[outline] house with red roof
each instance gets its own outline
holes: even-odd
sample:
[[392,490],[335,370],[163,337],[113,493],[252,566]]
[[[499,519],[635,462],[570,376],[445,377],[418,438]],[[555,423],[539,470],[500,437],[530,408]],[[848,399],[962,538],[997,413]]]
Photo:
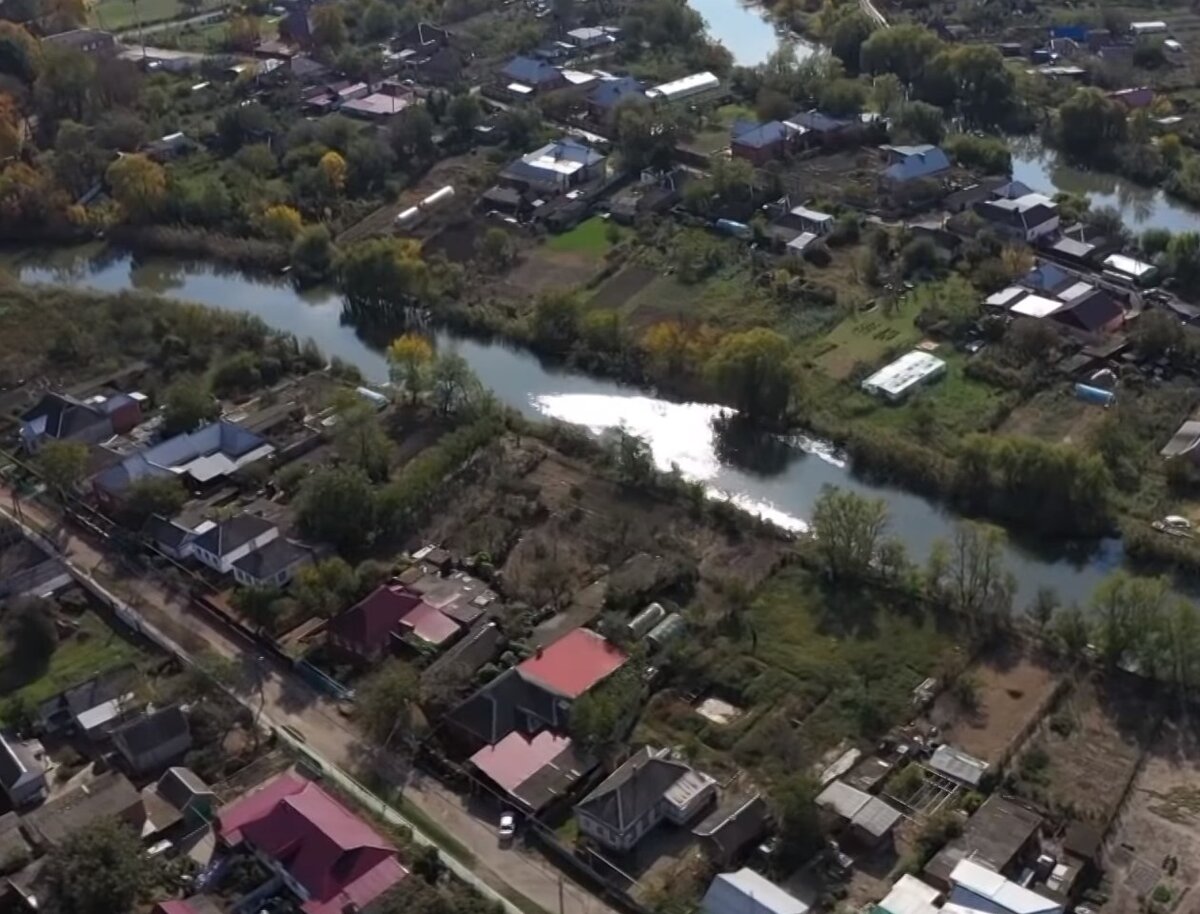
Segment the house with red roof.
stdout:
[[375,661],[392,652],[398,644],[414,638],[420,647],[442,648],[457,638],[464,631],[461,625],[440,610],[424,602],[420,595],[399,584],[383,584],[358,603],[336,616],[327,624],[327,638],[332,648],[363,662]]
[[515,730],[494,745],[484,746],[470,758],[470,764],[483,776],[529,813],[537,813],[558,798],[565,796],[571,787],[595,767],[595,762],[576,753],[571,738],[543,730],[531,738]]
[[578,627],[510,670],[497,677],[458,706],[446,718],[475,750],[485,746],[495,746],[515,731],[532,737],[544,729],[561,732],[566,729],[572,703],[621,668],[629,658],[621,649],[594,631]]
[[248,850],[283,881],[300,902],[300,909],[307,914],[337,914],[361,910],[401,882],[408,874],[392,845],[346,807],[315,784],[290,771],[265,784],[220,811],[218,818],[218,836],[226,846]]

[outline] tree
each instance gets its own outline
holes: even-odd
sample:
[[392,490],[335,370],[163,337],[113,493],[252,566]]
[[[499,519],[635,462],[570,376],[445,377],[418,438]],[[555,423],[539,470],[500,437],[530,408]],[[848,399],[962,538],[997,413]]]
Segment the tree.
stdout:
[[72,48],[56,46],[48,46],[43,48],[43,58],[39,68],[39,74],[34,86],[34,102],[39,115],[47,121],[52,122],[63,118],[84,121],[89,110],[93,92],[96,88],[96,65],[90,57]]
[[290,259],[294,274],[302,283],[314,283],[326,280],[331,276],[334,270],[336,252],[328,228],[322,224],[306,226],[300,231],[292,245]]
[[479,122],[482,116],[482,112],[478,101],[475,96],[468,93],[459,93],[452,98],[447,106],[447,117],[453,129],[462,137],[467,137]]
[[630,433],[625,427],[617,428],[611,451],[613,463],[618,480],[624,485],[637,489],[644,488],[654,480],[656,470],[652,450],[645,440]]
[[720,341],[707,366],[709,373],[723,395],[727,396],[747,418],[777,422],[784,417],[790,404],[796,380],[791,365],[791,348],[786,338],[767,328],[758,328],[738,333],[730,334]]
[[1169,353],[1183,342],[1184,328],[1176,316],[1164,310],[1144,310],[1133,324],[1129,334],[1135,349],[1142,355],[1149,359],[1157,359]]
[[165,170],[159,164],[140,154],[128,154],[117,159],[107,168],[106,177],[114,198],[128,216],[136,221],[147,221],[160,211],[166,199],[167,182]]
[[265,629],[270,630],[278,615],[278,606],[282,593],[278,588],[270,587],[251,586],[237,588],[231,596],[232,607],[260,631]]
[[189,495],[175,476],[148,476],[133,481],[122,494],[121,514],[130,527],[140,527],[151,517],[156,515],[168,518],[174,517],[182,509]]
[[35,598],[15,600],[8,605],[2,616],[2,630],[4,639],[8,646],[7,661],[24,671],[34,671],[43,669],[56,649],[57,637],[54,620],[54,606],[49,601]]
[[267,237],[278,241],[291,242],[300,232],[303,226],[303,222],[299,212],[294,208],[285,204],[276,204],[269,207],[264,211],[262,221],[262,230]]
[[906,85],[912,86],[920,77],[929,61],[933,59],[943,45],[935,34],[921,26],[906,24],[874,31],[861,46],[861,69],[868,74],[893,73]]
[[937,144],[941,142],[945,132],[942,109],[921,101],[912,101],[899,105],[893,118],[893,126],[902,138],[912,142]]
[[857,75],[860,66],[862,46],[875,30],[871,20],[856,7],[848,7],[852,12],[843,13],[827,31],[825,37],[831,53],[840,60],[849,75]]
[[20,152],[23,144],[23,120],[12,95],[5,93],[0,93],[0,162],[17,156]]
[[345,188],[347,177],[347,164],[345,158],[336,151],[330,150],[323,155],[319,161],[318,166],[329,193],[335,195],[340,194]]
[[466,408],[481,388],[477,379],[466,360],[460,353],[451,351],[438,355],[433,364],[431,372],[431,395],[435,407],[442,416],[450,416]]
[[127,825],[113,818],[106,818],[92,823],[69,835],[49,853],[40,874],[40,883],[45,893],[41,907],[51,914],[121,914],[132,911],[144,899],[157,880],[159,864],[145,853],[139,835]]
[[670,164],[678,136],[677,124],[673,116],[663,110],[650,107],[635,97],[618,102],[612,116],[615,145],[626,168],[635,172],[648,167],[664,167]]
[[1127,660],[1137,660],[1144,674],[1152,677],[1163,659],[1154,648],[1152,634],[1160,630],[1162,617],[1170,597],[1170,586],[1167,579],[1136,577],[1123,571],[1117,571],[1107,577],[1096,590],[1092,602],[1093,616],[1096,620],[1095,636],[1101,656],[1108,666],[1113,667]]
[[228,21],[226,27],[226,42],[230,50],[244,52],[250,52],[256,47],[260,39],[261,31],[261,23],[257,16],[242,14],[234,14]]
[[362,470],[355,467],[321,467],[303,483],[298,498],[298,517],[301,527],[306,534],[318,540],[329,542],[341,551],[351,553],[356,552],[366,545],[374,531],[375,499],[370,480]]
[[374,40],[383,40],[391,38],[397,27],[398,18],[396,9],[388,4],[379,0],[372,0],[363,11],[361,25],[365,37]]
[[532,317],[531,331],[534,341],[542,348],[564,356],[579,336],[580,308],[576,295],[564,290],[551,290],[542,294],[536,303]]
[[991,635],[1009,616],[1016,585],[1016,579],[1003,563],[1005,536],[1002,530],[988,525],[966,521],[956,524],[951,542],[938,541],[930,558],[931,579],[953,609],[964,617],[972,634],[977,637]]
[[386,434],[378,416],[373,408],[357,399],[338,412],[338,421],[335,427],[334,442],[336,451],[341,460],[360,469],[374,482],[386,481],[389,475],[393,449],[392,443]]
[[386,748],[398,745],[397,740],[413,741],[417,732],[418,713],[416,707],[420,692],[420,679],[412,666],[398,659],[389,659],[366,679],[358,689],[356,703],[363,728],[374,742]]
[[39,473],[49,486],[62,495],[71,490],[83,479],[88,464],[89,456],[88,446],[80,442],[65,440],[53,440],[45,443],[37,454],[36,463]]
[[292,585],[292,592],[306,613],[324,618],[331,618],[352,605],[365,594],[360,577],[343,558],[335,556],[300,568]]
[[827,572],[832,579],[860,579],[870,574],[872,565],[878,554],[889,522],[887,506],[883,499],[868,498],[854,492],[827,485],[823,487],[813,510],[812,531],[818,552],[822,555]]
[[216,419],[220,414],[220,404],[213,396],[208,386],[199,379],[182,379],[168,388],[164,400],[163,425],[163,434],[169,437],[194,430],[200,426]]
[[884,116],[890,116],[904,100],[904,88],[897,76],[891,73],[883,73],[874,78],[871,90],[871,100],[875,111]]
[[1200,233],[1189,231],[1174,234],[1166,247],[1166,259],[1168,267],[1178,283],[1183,287],[1188,288],[1200,283]]
[[40,72],[42,60],[41,49],[36,39],[23,27],[15,22],[0,19],[0,74],[11,76],[27,86],[33,84]]
[[429,158],[436,148],[433,142],[434,123],[425,106],[414,106],[405,110],[398,119],[396,125],[389,130],[389,140],[394,151],[403,159],[423,160]]
[[482,260],[494,270],[501,271],[508,268],[516,259],[517,247],[515,242],[509,233],[497,226],[492,226],[480,237],[476,244],[477,253]]
[[1038,588],[1037,592],[1027,611],[1030,617],[1036,625],[1040,634],[1044,634],[1049,628],[1059,604],[1059,598],[1053,587],[1043,586]]
[[348,299],[347,304],[351,312],[363,317],[389,323],[398,308],[402,311],[425,295],[429,286],[429,269],[420,256],[420,244],[406,239],[378,238],[356,244],[343,253],[338,265],[340,284]]
[[1099,89],[1087,87],[1078,89],[1058,108],[1059,144],[1067,153],[1080,159],[1094,161],[1102,158],[1125,138],[1126,128],[1126,112],[1121,104],[1109,98]]
[[572,740],[586,752],[600,754],[620,743],[625,729],[631,724],[641,704],[643,693],[642,684],[637,672],[638,664],[629,663],[575,701],[571,708],[569,727]]
[[1087,620],[1079,606],[1073,604],[1057,614],[1053,626],[1054,638],[1065,656],[1077,663],[1084,655],[1089,643],[1090,632]]
[[326,3],[315,6],[311,11],[312,25],[311,30],[313,43],[316,48],[326,51],[337,51],[347,44],[348,36],[340,5],[332,3]]
[[815,853],[824,843],[815,801],[819,788],[810,776],[803,774],[792,774],[777,787],[772,797],[779,826],[774,863],[781,872],[791,872]]
[[387,358],[389,365],[389,376],[392,383],[407,391],[411,403],[415,403],[420,394],[428,388],[429,368],[433,359],[433,348],[425,337],[415,333],[407,333],[394,340],[388,347]]

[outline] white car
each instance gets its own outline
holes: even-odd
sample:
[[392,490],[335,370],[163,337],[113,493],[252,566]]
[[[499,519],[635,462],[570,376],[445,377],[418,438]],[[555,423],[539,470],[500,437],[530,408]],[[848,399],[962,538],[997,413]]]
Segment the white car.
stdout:
[[498,831],[498,835],[501,842],[504,843],[511,841],[515,833],[516,824],[515,815],[510,812],[504,812],[500,817]]

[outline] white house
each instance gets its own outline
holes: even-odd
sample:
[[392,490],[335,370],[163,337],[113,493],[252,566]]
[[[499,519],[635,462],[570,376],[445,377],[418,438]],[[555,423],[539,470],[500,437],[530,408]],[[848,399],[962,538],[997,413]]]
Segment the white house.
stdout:
[[197,537],[192,544],[192,554],[202,563],[222,574],[232,573],[235,564],[279,536],[279,529],[269,521],[252,514],[240,514],[222,521]]
[[0,786],[15,809],[34,804],[45,797],[47,790],[42,748],[37,742],[23,742],[11,736],[0,733]]

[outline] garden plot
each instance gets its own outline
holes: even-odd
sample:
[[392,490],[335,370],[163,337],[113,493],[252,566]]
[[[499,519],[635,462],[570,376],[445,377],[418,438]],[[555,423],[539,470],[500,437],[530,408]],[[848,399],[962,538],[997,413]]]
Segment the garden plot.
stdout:
[[944,742],[993,765],[1002,764],[1047,708],[1060,681],[1059,677],[1050,669],[1015,648],[995,653],[976,662],[962,675],[971,683],[969,700],[964,701],[963,689],[950,689],[938,697],[929,713],[929,723],[940,728]]

